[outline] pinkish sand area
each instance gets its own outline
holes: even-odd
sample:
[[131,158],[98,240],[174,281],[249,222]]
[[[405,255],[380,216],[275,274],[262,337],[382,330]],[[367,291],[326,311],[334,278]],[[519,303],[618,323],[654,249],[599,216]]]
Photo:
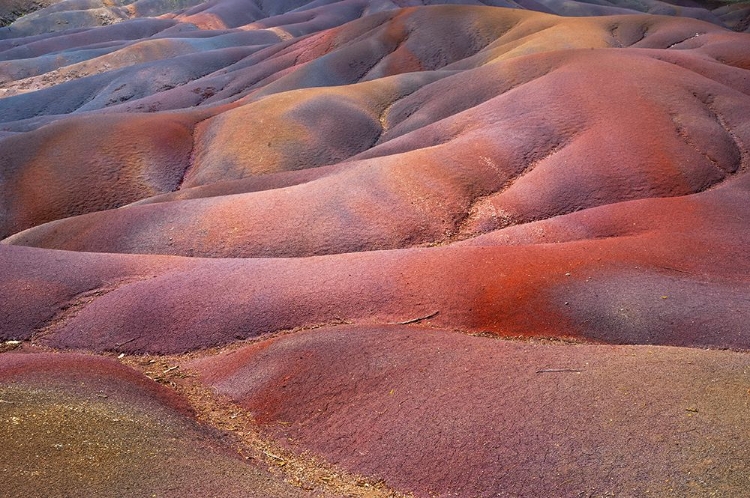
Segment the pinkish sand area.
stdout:
[[742,496],[750,492],[750,104],[750,3],[732,1],[607,1],[213,0],[147,1],[14,0],[0,7],[0,428],[0,496],[415,496]]

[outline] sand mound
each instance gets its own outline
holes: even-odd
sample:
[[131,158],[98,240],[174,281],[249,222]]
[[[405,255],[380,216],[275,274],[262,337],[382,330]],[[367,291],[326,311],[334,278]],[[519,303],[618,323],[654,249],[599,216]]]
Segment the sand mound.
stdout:
[[88,493],[92,495],[357,496],[740,495],[750,486],[746,479],[750,273],[750,44],[748,4],[732,2],[597,1],[227,0],[64,0],[54,3],[14,2],[0,13],[0,127],[0,419],[7,465],[0,495]]

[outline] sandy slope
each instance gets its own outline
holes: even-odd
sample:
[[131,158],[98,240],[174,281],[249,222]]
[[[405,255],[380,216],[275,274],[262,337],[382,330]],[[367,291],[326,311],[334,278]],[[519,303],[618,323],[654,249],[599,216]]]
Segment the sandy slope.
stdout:
[[0,29],[0,341],[0,424],[3,428],[1,495],[15,496],[51,494],[124,495],[321,496],[539,496],[740,495],[747,490],[750,313],[750,45],[748,4],[638,2],[317,0],[313,1],[212,0],[203,2],[61,0]]

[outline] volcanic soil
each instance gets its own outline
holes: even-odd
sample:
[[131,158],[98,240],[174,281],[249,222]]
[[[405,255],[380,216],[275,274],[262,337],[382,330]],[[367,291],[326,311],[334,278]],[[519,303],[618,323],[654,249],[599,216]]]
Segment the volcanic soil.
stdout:
[[15,0],[0,6],[0,439],[0,496],[488,497],[493,496],[743,496],[750,493],[750,3],[738,1],[416,0]]

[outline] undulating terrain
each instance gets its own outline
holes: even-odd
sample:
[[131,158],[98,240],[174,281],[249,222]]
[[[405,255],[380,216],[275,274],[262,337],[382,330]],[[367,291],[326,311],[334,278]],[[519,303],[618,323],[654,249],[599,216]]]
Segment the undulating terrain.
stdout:
[[429,497],[750,496],[750,2],[708,0],[0,0],[0,496]]

